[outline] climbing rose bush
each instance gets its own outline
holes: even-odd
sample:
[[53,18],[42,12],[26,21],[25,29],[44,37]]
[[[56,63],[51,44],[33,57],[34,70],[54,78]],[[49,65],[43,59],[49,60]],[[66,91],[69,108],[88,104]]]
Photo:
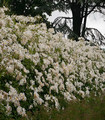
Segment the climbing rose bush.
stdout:
[[97,95],[105,91],[105,53],[97,46],[90,46],[90,43],[83,40],[83,38],[78,42],[73,41],[69,39],[65,39],[61,33],[54,34],[54,29],[47,29],[44,23],[39,24],[35,22],[41,18],[37,16],[35,17],[30,17],[11,15],[12,16],[6,15],[4,11],[8,8],[0,8],[0,101],[5,107],[8,115],[16,113],[19,115],[26,116],[26,112],[30,110],[35,110],[38,106],[43,105],[48,108],[52,107],[56,107],[57,109],[61,109],[60,100],[61,96],[65,101],[70,101],[76,99],[80,100],[89,95],[93,93]]

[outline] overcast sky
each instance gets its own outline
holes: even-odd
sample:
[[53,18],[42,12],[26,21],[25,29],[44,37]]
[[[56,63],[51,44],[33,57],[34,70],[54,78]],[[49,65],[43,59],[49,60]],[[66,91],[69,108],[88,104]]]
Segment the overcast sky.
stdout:
[[[98,13],[94,13],[96,14],[91,14],[88,16],[87,23],[87,27],[95,28],[98,29],[105,37],[105,23],[104,19],[105,21],[105,16],[102,15]],[[69,16],[69,17],[72,16],[70,12],[68,15],[65,14],[65,13],[57,11],[55,11],[52,13],[52,17],[51,15],[48,20],[52,22],[55,21],[53,20],[59,16]]]

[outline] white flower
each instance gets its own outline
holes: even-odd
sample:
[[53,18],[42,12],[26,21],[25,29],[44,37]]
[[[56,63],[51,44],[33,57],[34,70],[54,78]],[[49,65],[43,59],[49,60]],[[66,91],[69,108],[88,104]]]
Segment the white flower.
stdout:
[[29,69],[28,71],[25,67],[23,69],[25,73],[29,73]]
[[60,106],[57,98],[55,97],[53,97],[53,99],[55,103],[55,106],[58,110],[60,107]]
[[3,100],[4,98],[4,96],[1,92],[0,94],[0,100]]
[[28,38],[25,36],[23,36],[21,42],[22,45],[24,45],[28,42]]
[[22,78],[19,83],[19,85],[24,85],[26,82],[26,78]]
[[43,99],[39,98],[38,97],[37,102],[38,104],[43,105],[41,104],[45,101]]
[[51,34],[54,33],[54,29],[52,28],[48,29],[48,30]]
[[32,109],[33,107],[33,105],[31,105],[30,104],[29,109]]
[[45,102],[44,106],[48,108],[49,105],[48,102]]
[[0,46],[0,54],[2,54],[2,48]]
[[39,94],[35,91],[34,92],[34,97],[35,99],[39,98]]
[[26,116],[26,110],[20,106],[18,106],[17,109],[18,114],[24,116]]
[[49,90],[50,94],[52,90],[56,92],[57,94],[58,92],[58,84],[56,82],[55,85],[50,87],[50,92]]
[[23,77],[21,72],[19,72],[16,77],[16,80],[19,80]]
[[90,93],[88,88],[86,88],[86,96],[89,96]]
[[68,101],[72,100],[71,97],[70,93],[68,92],[64,92],[64,98],[68,100]]
[[26,97],[24,93],[20,93],[19,96],[19,100],[21,100],[26,101]]
[[11,66],[6,67],[6,69],[8,72],[9,73],[13,73],[14,71],[14,65],[9,65]]
[[5,84],[6,87],[10,87],[10,84],[8,83]]
[[24,32],[23,33],[21,44],[22,43],[24,46],[28,41],[29,40],[32,38],[32,32],[30,31],[26,31]]
[[79,37],[78,40],[80,41],[84,41],[86,40],[82,37]]
[[24,55],[20,50],[19,54],[19,58],[21,61],[24,57]]
[[3,25],[3,21],[0,21],[0,29]]
[[71,93],[71,92],[76,91],[76,89],[74,85],[70,82],[66,82],[66,86],[67,90]]
[[11,114],[12,109],[11,105],[10,107],[8,103],[6,107],[7,114]]
[[79,92],[78,90],[79,96],[80,94],[83,99],[85,97],[85,95],[84,91],[80,90]]
[[60,84],[59,88],[60,90],[64,90],[64,84]]
[[35,85],[35,81],[31,80],[30,81],[31,85]]
[[22,107],[20,106],[17,107],[17,111],[20,115],[22,111]]

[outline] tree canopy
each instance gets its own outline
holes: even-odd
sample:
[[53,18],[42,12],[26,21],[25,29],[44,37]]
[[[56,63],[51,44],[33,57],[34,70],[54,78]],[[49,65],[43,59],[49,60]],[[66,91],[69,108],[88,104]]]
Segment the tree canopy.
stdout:
[[12,14],[20,15],[31,16],[35,16],[39,15],[43,18],[43,22],[45,22],[49,28],[50,24],[49,22],[48,22],[45,14],[50,15],[51,15],[51,13],[54,9],[55,8],[50,6],[54,6],[53,5],[52,1],[48,0],[0,0],[0,4],[1,6],[5,6],[9,7],[9,10],[10,8]]

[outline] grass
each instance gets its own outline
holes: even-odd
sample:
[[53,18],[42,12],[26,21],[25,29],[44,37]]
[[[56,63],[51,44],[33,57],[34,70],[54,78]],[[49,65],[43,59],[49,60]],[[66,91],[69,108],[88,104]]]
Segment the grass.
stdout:
[[54,109],[52,109],[48,112],[45,110],[43,106],[38,109],[37,111],[32,113],[33,112],[29,112],[27,113],[28,115],[28,119],[20,117],[13,119],[14,118],[9,118],[5,119],[5,115],[1,114],[0,115],[3,115],[1,116],[3,117],[0,116],[0,120],[17,120],[15,119],[20,120],[105,120],[105,97],[103,94],[101,97],[91,96],[90,98],[86,98],[80,101],[79,100],[68,102],[70,103],[66,103],[65,108],[64,110],[57,111],[57,110],[53,108]]

